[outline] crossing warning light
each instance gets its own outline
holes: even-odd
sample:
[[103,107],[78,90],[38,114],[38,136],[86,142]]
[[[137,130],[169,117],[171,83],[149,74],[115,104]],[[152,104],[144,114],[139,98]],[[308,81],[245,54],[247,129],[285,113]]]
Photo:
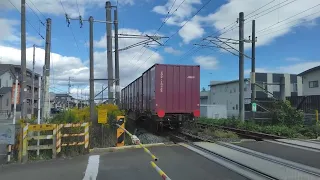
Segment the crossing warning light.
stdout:
[[123,116],[117,116],[117,124],[121,126],[123,128],[119,128],[118,126],[117,131],[117,142],[116,146],[119,147],[125,146],[124,145],[125,133],[123,129],[125,128],[125,117]]

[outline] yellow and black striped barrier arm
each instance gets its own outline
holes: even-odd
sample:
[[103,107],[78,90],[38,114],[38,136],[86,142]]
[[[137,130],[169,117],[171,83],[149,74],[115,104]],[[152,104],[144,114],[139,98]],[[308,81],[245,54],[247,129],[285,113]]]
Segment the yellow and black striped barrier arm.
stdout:
[[[140,141],[135,135],[133,135],[123,127],[121,125],[117,124],[115,125],[119,128],[117,129],[121,129],[129,135],[134,143],[139,145],[140,147],[144,149],[145,152],[149,154],[152,158],[153,159],[156,161],[159,159],[149,151]],[[118,131],[117,133],[117,138],[118,136]]]

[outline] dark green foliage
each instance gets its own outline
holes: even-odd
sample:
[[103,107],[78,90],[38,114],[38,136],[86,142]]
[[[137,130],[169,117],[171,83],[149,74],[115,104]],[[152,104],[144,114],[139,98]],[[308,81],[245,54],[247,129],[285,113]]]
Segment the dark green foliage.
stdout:
[[273,103],[273,108],[271,109],[272,117],[272,124],[277,125],[275,124],[280,124],[288,126],[303,125],[304,121],[304,116],[302,111],[298,110],[295,109],[297,108],[292,107],[289,101],[284,101],[286,102],[281,101],[277,101]]

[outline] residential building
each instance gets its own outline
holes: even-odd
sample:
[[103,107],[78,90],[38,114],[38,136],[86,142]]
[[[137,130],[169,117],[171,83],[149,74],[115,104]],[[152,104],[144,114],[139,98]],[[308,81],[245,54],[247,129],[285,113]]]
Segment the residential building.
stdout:
[[2,119],[6,119],[10,118],[12,114],[11,109],[11,92],[12,88],[10,87],[1,87],[0,90],[0,120]]
[[[21,69],[21,65],[4,64],[0,64],[0,87],[10,87],[10,90],[14,86],[16,77],[18,76],[18,80],[19,84],[18,84],[19,86],[22,79]],[[27,104],[27,114],[31,115],[32,107],[32,82],[33,84],[32,76],[32,72],[30,69],[26,69],[26,88],[27,90],[25,96]],[[34,94],[35,98],[34,102],[34,106],[33,108],[37,109],[38,95],[38,88],[39,90],[38,83],[41,76],[39,74],[35,73],[34,82]],[[21,108],[20,101],[18,98],[17,107],[17,111],[21,111]],[[11,101],[11,104],[9,109],[8,110],[12,111],[13,109],[13,101]],[[12,89],[11,91],[13,94]]]
[[[280,98],[280,83],[282,78],[284,78],[284,82],[285,96],[298,96],[302,94],[302,80],[300,76],[289,74],[265,73],[256,73],[256,99],[266,99],[272,97],[276,98]],[[209,100],[209,104],[225,105],[227,110],[227,116],[230,117],[234,116],[237,117],[239,113],[239,80],[232,81],[222,82],[212,81],[210,85]],[[251,96],[251,83],[249,78],[245,78],[244,83],[244,97],[245,109],[250,110]]]
[[316,95],[320,95],[320,88],[319,84],[320,80],[320,66],[319,66],[312,68],[303,72],[297,75],[302,77],[303,91],[303,96]]
[[207,95],[209,95],[209,91],[201,91],[200,94],[200,104],[208,104],[208,100],[209,96]]
[[58,108],[56,107],[65,108],[72,108],[76,106],[76,104],[75,97],[74,99],[71,95],[67,94],[55,94],[54,97],[54,101],[52,103],[52,107]]

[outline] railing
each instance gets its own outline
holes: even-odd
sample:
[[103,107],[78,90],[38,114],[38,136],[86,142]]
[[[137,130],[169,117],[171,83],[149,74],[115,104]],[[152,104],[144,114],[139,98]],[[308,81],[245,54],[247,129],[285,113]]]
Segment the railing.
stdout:
[[[24,162],[28,162],[28,151],[37,151],[37,156],[40,156],[40,150],[52,150],[52,158],[54,159],[61,151],[61,147],[75,146],[79,146],[84,145],[84,149],[88,150],[89,146],[89,123],[77,124],[48,124],[32,125],[28,124],[22,125],[22,146],[20,146],[20,150],[21,154],[19,156],[19,160]],[[80,128],[84,127],[83,132],[75,134],[76,133],[65,133],[64,130],[66,128]],[[70,137],[83,137],[84,140],[65,143],[61,143],[66,139]],[[41,140],[50,140],[45,142],[46,144],[42,143]],[[34,140],[38,141],[36,144]],[[28,142],[33,141],[32,144]]]

